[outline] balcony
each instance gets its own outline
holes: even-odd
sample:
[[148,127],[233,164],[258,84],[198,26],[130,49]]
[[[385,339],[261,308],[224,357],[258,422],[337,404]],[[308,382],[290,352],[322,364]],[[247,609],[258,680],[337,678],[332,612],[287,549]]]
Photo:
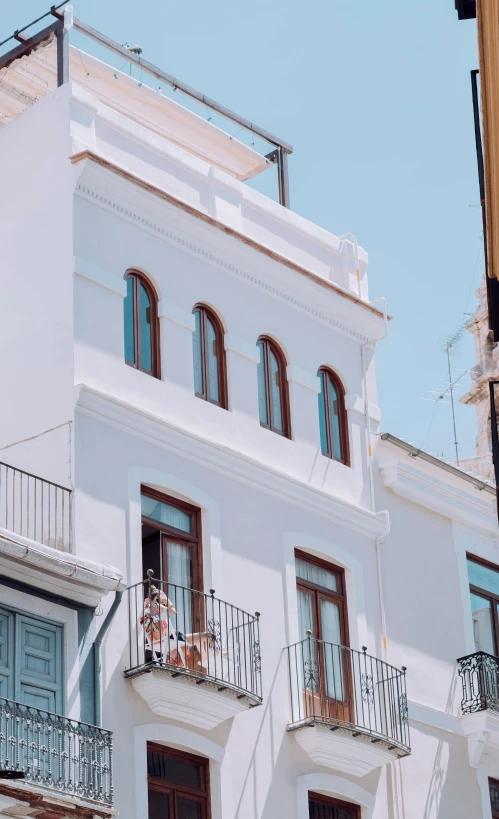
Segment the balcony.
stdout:
[[366,653],[314,639],[310,634],[306,639],[286,649],[290,684],[291,718],[288,728],[298,743],[316,764],[359,777],[410,753],[409,726],[405,673]]
[[114,816],[112,774],[112,734],[108,731],[12,701],[0,698],[0,801],[0,815],[52,817],[59,819],[89,819]]
[[458,659],[458,671],[462,685],[462,695],[461,706],[463,730],[468,739],[468,749],[471,766],[476,767],[483,762],[487,762],[492,777],[499,778],[499,658],[482,651]]
[[207,594],[153,578],[149,569],[147,580],[128,588],[128,601],[130,640],[130,657],[125,676],[131,679],[135,690],[148,704],[154,713],[209,730],[225,720],[262,702],[259,630],[259,614],[251,615],[215,597],[213,589]]
[[0,573],[57,594],[62,594],[87,605],[96,606],[104,595],[119,588],[122,576],[114,567],[99,564],[73,554],[73,494],[71,490],[0,461]]

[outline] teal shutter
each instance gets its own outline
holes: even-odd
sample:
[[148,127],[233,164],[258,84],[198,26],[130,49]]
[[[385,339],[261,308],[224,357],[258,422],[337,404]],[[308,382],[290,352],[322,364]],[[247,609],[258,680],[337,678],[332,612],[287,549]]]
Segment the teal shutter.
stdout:
[[16,619],[16,687],[15,699],[27,705],[57,713],[63,713],[63,663],[62,658],[63,626],[48,621],[22,614],[17,614]]
[[4,609],[0,609],[0,697],[11,698],[14,696],[14,681],[15,677],[14,668],[14,614]]

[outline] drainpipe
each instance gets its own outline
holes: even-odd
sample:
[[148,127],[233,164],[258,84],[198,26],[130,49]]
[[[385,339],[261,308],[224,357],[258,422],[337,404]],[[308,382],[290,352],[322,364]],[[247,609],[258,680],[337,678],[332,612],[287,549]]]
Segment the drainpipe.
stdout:
[[95,718],[95,725],[101,728],[101,648],[102,642],[121,602],[123,595],[123,591],[116,591],[114,600],[103,622],[94,642],[94,696]]

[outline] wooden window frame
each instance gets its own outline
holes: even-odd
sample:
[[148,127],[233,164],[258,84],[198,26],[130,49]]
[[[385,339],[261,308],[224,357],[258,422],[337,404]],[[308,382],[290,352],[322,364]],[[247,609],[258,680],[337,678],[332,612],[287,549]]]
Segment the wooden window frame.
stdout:
[[[192,587],[194,591],[203,592],[202,534],[200,509],[197,507],[142,485],[140,494],[171,506],[192,515],[193,525],[193,533],[188,533],[162,523],[146,516],[141,515],[141,523],[145,523],[166,535],[171,535],[176,541],[182,541],[191,546],[192,550]],[[161,538],[162,559],[163,567],[167,566],[166,556],[164,552],[165,546]],[[167,575],[157,579],[168,583]]]
[[155,790],[163,793],[172,794],[174,807],[173,819],[178,819],[176,808],[176,796],[183,796],[199,800],[203,808],[203,819],[211,819],[210,770],[208,758],[184,752],[153,742],[147,742],[147,752],[151,752],[193,763],[200,766],[203,788],[199,789],[152,777],[147,775],[148,790]]
[[361,819],[361,809],[359,805],[341,800],[331,798],[321,794],[313,792],[308,792],[309,811],[310,813],[310,802],[313,801],[331,807],[347,808],[353,812],[355,819]]
[[[260,425],[264,428],[268,429],[283,437],[291,439],[291,427],[289,393],[288,381],[286,373],[286,360],[282,351],[278,344],[268,336],[262,334],[257,341],[257,346],[263,343],[263,360],[265,387],[265,397],[268,423],[265,423],[260,420]],[[279,382],[281,402],[282,431],[276,428],[273,421],[273,413],[271,397],[269,354],[270,349],[278,360],[279,372]]]
[[[146,276],[136,269],[128,269],[124,277],[125,281],[132,278],[133,284],[133,334],[135,363],[125,360],[127,365],[150,376],[160,379],[160,337],[158,311],[158,298],[154,288]],[[142,368],[142,359],[141,338],[138,306],[140,302],[140,283],[144,286],[150,299],[151,319],[151,352],[152,370]]]
[[[193,316],[198,310],[200,314],[201,368],[202,381],[203,383],[203,393],[195,392],[196,396],[214,405],[226,410],[228,409],[228,399],[226,362],[224,342],[224,330],[221,321],[213,310],[202,303],[197,303],[193,309]],[[209,394],[209,374],[207,350],[208,340],[207,325],[206,320],[209,319],[215,328],[217,352],[219,400],[212,399]]]
[[320,618],[320,607],[318,603],[320,596],[326,597],[339,606],[341,614],[342,646],[349,647],[349,635],[347,601],[345,578],[345,573],[343,568],[295,548],[295,558],[298,558],[321,567],[335,574],[339,577],[339,583],[340,591],[336,592],[319,585],[312,582],[296,576],[297,589],[301,590],[308,593],[312,592],[314,596],[313,606],[313,610],[315,633],[317,639],[322,640],[322,628]]
[[[340,379],[334,371],[326,366],[321,366],[318,371],[318,376],[324,378],[322,393],[324,404],[324,413],[326,429],[327,451],[321,450],[323,455],[344,464],[346,466],[350,466],[350,453],[348,427],[348,419],[345,404],[345,392],[344,387]],[[332,382],[337,392],[339,405],[339,418],[340,436],[342,452],[342,457],[338,458],[334,453],[332,422],[332,407],[330,406],[329,389],[326,388],[328,377]]]
[[[495,650],[495,656],[499,658],[499,595],[469,583],[469,592],[491,601],[492,625],[494,646]],[[467,561],[473,562],[495,571],[499,575],[499,567],[489,561],[471,554],[467,553],[466,556]]]
[[494,779],[494,778],[489,777],[488,779],[489,793],[489,797],[491,805],[491,807],[492,819],[499,819],[499,810],[493,810],[492,807],[492,800],[490,796],[490,786],[492,785],[497,788],[499,788],[499,781]]

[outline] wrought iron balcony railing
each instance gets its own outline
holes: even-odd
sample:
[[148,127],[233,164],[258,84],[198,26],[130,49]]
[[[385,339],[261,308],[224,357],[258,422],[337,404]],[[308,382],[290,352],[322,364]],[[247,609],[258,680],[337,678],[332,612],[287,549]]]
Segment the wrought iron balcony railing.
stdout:
[[458,673],[461,678],[463,693],[461,704],[462,713],[466,714],[484,710],[491,710],[499,712],[499,658],[481,651],[458,659],[459,668]]
[[332,730],[347,729],[353,736],[366,735],[374,742],[383,742],[391,750],[401,751],[400,756],[410,753],[409,726],[405,668],[400,670],[366,653],[366,649],[360,652],[350,648],[318,640],[310,636],[286,649],[290,683],[291,717],[287,730],[294,730],[308,725],[323,724]]
[[72,527],[72,493],[69,489],[31,474],[0,461],[0,526],[16,534],[63,551],[71,551]]
[[108,805],[113,805],[112,758],[112,733],[97,727],[78,722],[59,715],[28,706],[0,697],[0,768],[7,771],[22,772],[24,781],[59,792],[93,800]]
[[215,597],[213,589],[208,594],[153,578],[149,569],[147,579],[127,589],[128,597],[130,640],[130,657],[125,676],[133,676],[152,669],[165,669],[175,676],[194,677],[198,683],[211,682],[221,691],[226,690],[248,700],[250,704],[260,704],[262,700],[259,625],[259,613],[252,615]]

